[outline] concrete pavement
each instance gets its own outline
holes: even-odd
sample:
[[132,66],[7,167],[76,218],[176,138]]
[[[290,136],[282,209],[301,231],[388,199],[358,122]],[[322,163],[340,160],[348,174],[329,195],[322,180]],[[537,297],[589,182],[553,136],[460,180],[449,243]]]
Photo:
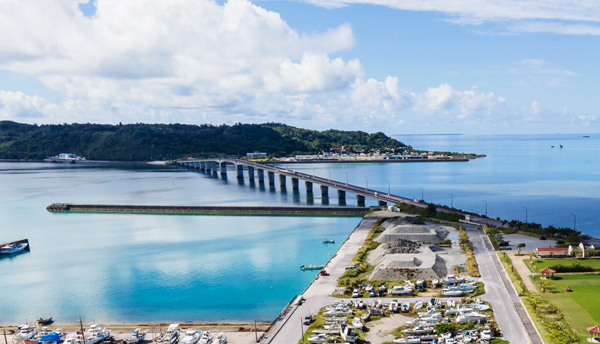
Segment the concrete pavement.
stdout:
[[469,238],[473,244],[475,256],[478,263],[482,281],[484,282],[486,290],[486,294],[480,297],[484,300],[489,302],[493,307],[496,320],[506,340],[513,344],[524,344],[528,343],[539,344],[544,344],[535,328],[508,276],[504,270],[498,257],[493,249],[489,240],[480,227],[466,225],[467,231]]
[[302,326],[302,321],[305,316],[309,314],[314,314],[321,308],[327,305],[340,301],[340,299],[329,296],[336,290],[338,278],[342,276],[345,271],[345,267],[350,265],[359,248],[363,246],[364,241],[378,218],[374,217],[365,217],[341,246],[333,257],[326,265],[325,269],[329,274],[329,276],[320,276],[304,291],[302,295],[306,300],[302,305],[291,305],[286,315],[275,324],[269,335],[262,340],[261,343],[270,344],[284,344],[297,343],[301,338],[306,326]]

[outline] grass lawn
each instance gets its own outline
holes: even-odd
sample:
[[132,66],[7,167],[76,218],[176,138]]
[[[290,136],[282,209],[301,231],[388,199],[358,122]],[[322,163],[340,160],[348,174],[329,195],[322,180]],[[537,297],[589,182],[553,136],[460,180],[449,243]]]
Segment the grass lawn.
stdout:
[[549,267],[557,265],[571,265],[577,263],[583,266],[589,266],[595,269],[600,269],[600,259],[594,258],[566,258],[548,259],[544,259],[534,258],[533,260],[527,259],[523,260],[531,272],[535,273],[539,273],[539,270]]
[[[588,334],[586,328],[600,324],[600,275],[596,274],[571,274],[569,275],[561,274],[557,276],[558,279],[548,281],[547,291],[541,295],[546,298],[559,309],[563,312],[565,319],[578,336],[581,343],[587,343]],[[571,287],[572,292],[566,292],[567,285]],[[537,285],[538,276],[533,276],[534,281]]]

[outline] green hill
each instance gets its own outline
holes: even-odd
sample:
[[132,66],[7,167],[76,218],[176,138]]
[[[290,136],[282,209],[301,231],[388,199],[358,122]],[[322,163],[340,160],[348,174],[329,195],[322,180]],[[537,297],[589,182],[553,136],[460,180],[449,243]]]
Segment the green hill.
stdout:
[[317,131],[298,128],[276,123],[258,124],[210,125],[158,124],[135,124],[115,125],[93,124],[33,125],[0,120],[0,159],[31,159],[38,160],[64,152],[73,153],[91,160],[135,161],[169,159],[179,159],[187,156],[206,157],[233,155],[244,156],[247,152],[262,151],[274,157],[317,153],[335,147],[355,147],[361,150],[405,147],[404,144],[381,133],[370,134],[359,131],[341,131],[337,130]]

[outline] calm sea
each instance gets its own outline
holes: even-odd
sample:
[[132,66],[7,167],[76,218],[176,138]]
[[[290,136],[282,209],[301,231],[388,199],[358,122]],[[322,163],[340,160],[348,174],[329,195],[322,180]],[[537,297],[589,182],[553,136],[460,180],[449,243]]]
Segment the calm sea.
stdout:
[[[0,242],[26,237],[30,239],[31,252],[0,260],[0,323],[20,323],[50,312],[61,323],[75,321],[80,314],[86,321],[115,322],[272,320],[290,300],[310,283],[316,273],[299,271],[300,264],[324,264],[359,222],[358,218],[203,216],[99,214],[55,214],[46,212],[45,207],[54,202],[139,204],[209,205],[338,205],[337,195],[332,189],[328,200],[323,200],[318,191],[312,200],[306,198],[302,182],[300,192],[272,190],[248,182],[240,183],[232,170],[228,179],[174,168],[141,167],[134,165],[64,165],[33,163],[0,163]],[[391,193],[447,205],[484,214],[486,202],[489,216],[525,221],[526,212],[529,221],[577,228],[585,233],[599,236],[600,183],[600,142],[596,134],[588,138],[577,135],[518,136],[408,135],[396,137],[416,148],[480,153],[488,156],[468,162],[364,164],[289,164],[290,168]],[[326,237],[337,242],[331,246],[320,243]],[[356,205],[353,195],[348,195],[347,205]]]

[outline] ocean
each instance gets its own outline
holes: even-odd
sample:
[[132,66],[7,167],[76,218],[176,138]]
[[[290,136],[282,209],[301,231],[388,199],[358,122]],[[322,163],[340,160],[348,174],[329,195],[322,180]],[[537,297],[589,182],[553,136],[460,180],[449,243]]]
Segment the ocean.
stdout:
[[[272,321],[292,298],[305,289],[317,273],[299,271],[300,264],[324,264],[361,220],[356,218],[256,216],[219,216],[120,214],[58,214],[46,212],[45,207],[55,202],[122,204],[210,205],[338,205],[337,195],[330,189],[329,200],[322,200],[319,191],[309,201],[300,182],[300,193],[283,192],[236,179],[233,170],[224,178],[179,168],[129,164],[88,164],[0,163],[0,242],[29,237],[32,251],[14,257],[0,259],[0,324],[29,322],[43,313],[51,313],[59,323],[75,322],[80,314],[85,321],[110,322]],[[600,201],[599,135],[557,135],[534,136],[402,135],[395,137],[415,148],[483,154],[488,156],[467,162],[289,164],[288,168],[343,181],[402,196],[425,200],[483,214],[486,209],[491,218],[526,220],[554,226],[574,227],[589,235],[600,236],[598,229]],[[347,205],[357,205],[353,195],[347,194]],[[322,245],[323,238],[335,239],[335,244]],[[367,200],[367,205],[376,205],[375,201]]]

